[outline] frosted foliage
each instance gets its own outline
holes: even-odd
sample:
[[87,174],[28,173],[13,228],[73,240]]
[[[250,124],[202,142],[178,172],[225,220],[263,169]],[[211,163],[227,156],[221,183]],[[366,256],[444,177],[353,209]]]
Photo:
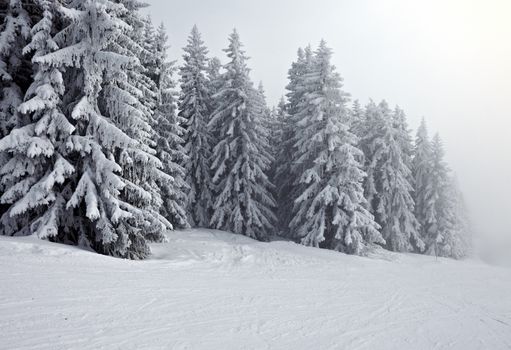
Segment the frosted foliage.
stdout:
[[23,48],[30,39],[30,30],[31,26],[29,14],[21,0],[10,0],[6,6],[6,12],[2,23],[0,23],[0,130],[0,137],[6,136],[12,128],[18,125],[18,113],[17,109],[23,98],[23,93],[18,83],[26,78],[24,74],[30,75],[25,69],[25,60],[22,53]]
[[312,51],[309,45],[305,50],[299,49],[297,55],[297,61],[293,63],[288,73],[289,83],[286,88],[288,90],[287,97],[287,102],[285,107],[287,116],[283,119],[282,129],[281,144],[278,149],[275,173],[275,179],[274,179],[278,204],[277,208],[279,229],[283,235],[292,237],[293,236],[289,230],[289,224],[293,216],[293,202],[299,192],[299,186],[295,186],[298,176],[294,171],[292,164],[289,160],[294,152],[295,134],[297,115],[299,109],[298,105],[302,98],[304,91],[301,85],[305,75],[312,67]]
[[431,254],[460,259],[470,252],[470,242],[469,227],[462,196],[459,191],[456,184],[450,176],[448,167],[444,160],[444,150],[438,133],[433,139],[432,146],[432,158],[431,179],[434,202],[435,220],[433,227],[424,237],[427,247],[427,252]]
[[415,215],[421,226],[420,234],[428,247],[436,241],[436,237],[429,237],[437,235],[434,233],[437,229],[437,214],[435,205],[438,200],[438,195],[433,182],[433,168],[434,164],[433,153],[431,142],[429,138],[425,120],[423,120],[417,132],[414,150],[413,165],[412,169],[414,181],[414,189]]
[[[34,58],[35,63],[63,71],[66,77],[77,86],[66,93],[65,99],[69,104],[69,119],[75,130],[63,140],[59,148],[65,157],[73,160],[74,175],[64,186],[65,206],[61,201],[57,202],[62,213],[62,208],[75,217],[73,227],[62,229],[68,235],[62,239],[91,247],[99,252],[122,257],[143,258],[150,252],[145,240],[146,231],[142,230],[154,216],[144,205],[140,205],[140,199],[150,196],[145,189],[137,185],[129,174],[123,172],[126,167],[126,157],[132,157],[133,162],[141,161],[145,164],[156,167],[158,162],[145,147],[143,133],[149,130],[143,117],[136,108],[137,104],[136,92],[131,89],[125,70],[133,66],[136,59],[116,45],[124,39],[131,27],[121,19],[127,11],[123,4],[106,0],[102,1],[81,0],[73,2],[68,8],[60,7],[60,14],[69,20],[69,25],[53,37],[60,49]],[[136,201],[125,193],[138,193]],[[125,130],[136,128],[137,134],[130,134]],[[159,229],[165,229],[163,223]]]
[[359,161],[362,152],[355,146],[357,139],[348,129],[346,124],[348,111],[346,108],[347,96],[341,89],[341,79],[330,62],[332,52],[322,41],[315,54],[312,67],[301,80],[299,90],[303,92],[303,97],[296,107],[296,120],[295,151],[292,156],[293,172],[299,175],[296,185],[301,189],[294,201],[294,216],[290,224],[291,231],[302,244],[316,247],[321,246],[353,254],[362,254],[367,246],[373,243],[384,243],[372,216],[365,207],[366,203],[363,192],[362,184],[365,174]]
[[159,212],[170,221],[175,228],[185,228],[189,226],[186,208],[188,186],[185,179],[186,173],[182,165],[189,161],[184,148],[184,139],[185,131],[183,127],[185,120],[177,114],[177,108],[173,77],[174,63],[167,61],[167,35],[162,24],[157,30],[154,39],[154,46],[151,50],[154,54],[153,66],[150,66],[149,71],[156,85],[156,105],[153,123],[157,141],[157,155],[163,165],[163,171],[171,178],[157,182],[162,194],[162,204]]
[[389,109],[387,103],[384,101],[377,105],[372,102],[366,107],[365,126],[364,124],[365,133],[359,142],[365,154],[365,167],[368,175],[364,185],[366,197],[369,203],[369,207],[382,229],[382,234],[388,249],[395,251],[411,251],[415,249],[422,251],[425,247],[419,235],[419,224],[414,215],[414,202],[412,197],[411,170],[408,165],[409,157],[407,153],[412,147],[407,144],[409,136],[404,132],[406,128],[402,125],[403,119]]
[[184,138],[184,150],[189,160],[185,163],[186,175],[186,181],[190,187],[188,194],[188,203],[187,210],[189,214],[190,222],[193,226],[209,227],[211,212],[213,205],[211,170],[211,159],[213,138],[208,125],[213,106],[211,93],[208,86],[212,83],[207,77],[207,49],[196,26],[194,26],[188,40],[188,44],[184,49],[184,64],[180,69],[181,94],[179,100],[179,116],[185,120],[184,125],[186,132]]
[[213,149],[212,165],[215,196],[211,225],[218,229],[228,230],[254,238],[265,239],[272,228],[272,222],[275,218],[271,208],[276,204],[270,192],[271,185],[266,172],[272,161],[271,156],[266,148],[267,135],[263,123],[264,109],[261,97],[249,79],[245,55],[238,35],[235,30],[229,37],[229,46],[226,51],[229,61],[224,67],[225,71],[221,77],[221,86],[219,92],[214,96],[216,108],[209,123],[214,135],[218,135],[218,139]]
[[[17,106],[17,112],[28,117],[26,125],[19,125],[0,141],[0,152],[9,153],[10,160],[0,170],[0,182],[5,189],[0,201],[8,206],[8,210],[1,218],[2,226],[1,233],[10,235],[31,233],[43,238],[54,237],[58,234],[60,222],[59,218],[63,213],[63,185],[74,172],[74,167],[63,157],[61,149],[63,141],[74,131],[74,127],[61,112],[61,96],[64,92],[63,79],[60,70],[45,64],[34,64],[34,80],[26,92],[25,101]],[[32,51],[34,63],[40,57],[59,49],[51,36],[53,28],[54,8],[50,1],[39,1],[38,5],[43,13],[41,20],[32,27],[30,34],[32,39],[23,50],[24,54]]]
[[142,46],[145,40],[143,36],[145,23],[143,18],[136,10],[144,6],[139,1],[129,0],[121,1],[127,11],[121,12],[120,17],[126,24],[130,25],[130,31],[121,31],[117,40],[111,43],[109,47],[113,52],[127,56],[131,58],[129,65],[126,70],[120,71],[106,72],[105,78],[109,84],[104,86],[100,98],[105,110],[119,128],[131,138],[137,141],[134,147],[125,147],[117,158],[122,170],[126,185],[122,193],[122,198],[143,211],[143,216],[140,221],[146,238],[156,242],[165,240],[163,233],[172,227],[171,223],[160,214],[159,210],[163,202],[158,183],[172,181],[171,177],[162,170],[163,165],[156,155],[155,133],[152,127],[154,103],[150,100],[153,95],[148,93],[149,89],[154,89],[155,85],[148,82],[141,60],[148,59],[151,54]]

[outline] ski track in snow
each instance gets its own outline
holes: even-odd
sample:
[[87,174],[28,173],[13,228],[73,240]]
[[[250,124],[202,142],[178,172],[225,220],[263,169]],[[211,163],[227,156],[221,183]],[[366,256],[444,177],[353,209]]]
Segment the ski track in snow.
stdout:
[[260,243],[241,236],[210,230],[190,230],[172,233],[169,244],[153,245],[153,258],[145,261],[128,261],[102,256],[76,248],[27,238],[0,237],[0,349],[327,349],[511,349],[511,269],[491,266],[474,260],[460,261],[380,251],[367,258],[349,256],[335,252],[303,247],[289,242]]

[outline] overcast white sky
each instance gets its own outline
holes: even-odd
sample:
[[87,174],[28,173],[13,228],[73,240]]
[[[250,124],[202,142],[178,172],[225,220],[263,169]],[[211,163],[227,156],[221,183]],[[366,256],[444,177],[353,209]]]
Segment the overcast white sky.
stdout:
[[167,27],[171,46],[170,55],[172,59],[178,59],[192,25],[197,24],[212,54],[224,60],[222,49],[226,46],[228,34],[236,27],[251,59],[249,63],[255,81],[263,80],[270,104],[274,104],[285,91],[288,68],[296,56],[297,48],[311,43],[315,47],[323,37],[335,51],[334,63],[345,80],[345,90],[365,104],[370,97],[376,100],[385,99],[392,105],[398,104],[407,112],[411,126],[415,128],[422,116],[426,117],[431,133],[438,131],[444,140],[450,164],[457,173],[479,230],[486,235],[511,237],[511,229],[507,219],[511,216],[511,48],[511,0],[320,0],[311,1],[295,0],[218,0],[214,1],[196,0],[171,1],[167,0],[146,0],[151,6],[148,10],[156,23],[163,22]]

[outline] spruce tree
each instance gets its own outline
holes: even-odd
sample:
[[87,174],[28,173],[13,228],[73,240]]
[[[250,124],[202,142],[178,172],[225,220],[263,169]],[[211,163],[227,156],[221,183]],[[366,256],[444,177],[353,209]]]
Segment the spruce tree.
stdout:
[[356,136],[360,138],[364,136],[365,116],[365,112],[358,100],[355,100],[352,105],[350,112],[350,120],[349,118],[350,129]]
[[363,153],[355,146],[356,138],[348,129],[348,110],[346,106],[348,95],[342,91],[342,80],[330,62],[332,53],[323,40],[315,54],[312,69],[304,75],[303,81],[304,95],[297,105],[295,145],[296,149],[291,158],[295,173],[300,174],[296,185],[303,189],[294,200],[294,216],[290,224],[291,229],[295,236],[304,245],[329,248],[352,254],[362,254],[368,245],[375,243],[384,243],[373,217],[366,208],[366,201],[364,197],[362,184],[365,174],[358,160]]
[[156,105],[153,122],[153,126],[156,134],[157,144],[157,155],[163,164],[163,171],[172,177],[171,181],[158,181],[161,192],[163,203],[160,209],[162,215],[166,217],[175,228],[185,228],[189,227],[186,209],[188,184],[187,186],[185,179],[186,174],[183,166],[188,160],[183,145],[185,131],[183,127],[186,121],[177,114],[177,103],[174,89],[175,85],[173,80],[174,62],[167,62],[167,37],[165,28],[162,23],[157,29],[154,41],[155,64],[151,72],[156,85]]
[[58,50],[58,46],[52,37],[55,27],[56,6],[51,0],[39,0],[36,5],[42,13],[42,19],[31,28],[31,41],[23,50],[24,55],[32,54],[34,63],[34,80],[28,89],[23,103],[15,110],[28,121],[24,126],[19,125],[0,141],[0,151],[9,155],[9,160],[0,170],[0,181],[6,188],[0,198],[0,202],[8,206],[8,211],[0,218],[0,234],[15,235],[23,235],[34,234],[41,238],[53,238],[58,234],[65,208],[65,203],[62,184],[74,173],[74,168],[63,155],[64,143],[75,129],[62,112],[62,96],[65,89],[61,70],[44,63],[37,63],[37,58]]
[[211,170],[212,136],[209,131],[208,124],[212,110],[211,104],[211,98],[206,75],[207,65],[207,49],[196,26],[194,26],[188,40],[188,44],[184,49],[184,65],[180,68],[181,84],[181,92],[179,100],[179,116],[185,121],[184,126],[186,130],[184,148],[188,160],[185,165],[186,175],[186,180],[189,186],[187,209],[191,225],[201,227],[209,227],[211,211],[213,205]]
[[419,224],[414,215],[414,204],[412,196],[411,171],[408,165],[409,159],[407,152],[408,147],[403,147],[407,142],[408,138],[403,132],[406,128],[401,125],[401,118],[397,118],[388,107],[387,103],[384,101],[377,105],[373,102],[367,104],[364,130],[366,134],[359,140],[365,156],[365,169],[368,175],[364,185],[366,197],[369,203],[369,207],[382,229],[382,235],[386,242],[386,246],[389,250],[404,252],[416,249],[422,251],[425,246],[419,235]]
[[[442,199],[445,200],[445,205],[450,209],[446,212],[449,214],[446,218],[447,227],[448,229],[441,232],[441,239],[437,247],[437,253],[439,256],[448,257],[456,259],[460,259],[470,255],[472,252],[472,239],[470,223],[468,212],[463,196],[456,179],[454,176],[450,175],[445,193]],[[444,227],[443,221],[445,220],[441,220],[442,224],[439,226]]]
[[212,98],[211,104],[215,102],[213,96],[215,96],[219,91],[222,83],[221,80],[221,70],[222,66],[221,61],[216,56],[208,60],[208,65],[206,69],[206,74],[208,82],[208,89]]
[[294,173],[294,168],[291,162],[291,157],[295,150],[295,130],[298,117],[296,116],[299,110],[299,105],[304,93],[304,89],[302,83],[305,75],[312,67],[312,59],[313,55],[311,47],[308,45],[304,51],[301,47],[297,52],[297,60],[292,65],[288,72],[288,76],[289,82],[286,88],[288,91],[287,95],[286,116],[282,126],[282,141],[278,151],[277,159],[278,159],[275,177],[276,196],[278,200],[278,228],[282,236],[293,236],[289,229],[289,225],[293,215],[293,201],[299,191],[297,184],[298,178],[298,174]]
[[30,83],[31,69],[30,63],[23,54],[23,49],[30,40],[31,30],[31,17],[26,7],[34,4],[25,4],[20,0],[11,0],[7,3],[5,16],[0,24],[0,138],[6,136],[12,129],[20,124],[18,106],[22,103],[25,91]]
[[271,156],[265,147],[265,132],[262,122],[263,114],[257,92],[249,78],[249,70],[246,64],[247,60],[238,34],[235,29],[229,38],[229,46],[225,51],[230,61],[224,66],[225,71],[221,77],[221,86],[219,91],[215,96],[216,108],[209,124],[218,139],[213,149],[213,160],[212,165],[215,196],[214,210],[210,224],[215,228],[227,230],[261,240],[265,240],[272,230],[272,223],[275,219],[272,210],[275,203],[270,192],[271,185],[268,179],[267,172],[272,160]]
[[412,171],[414,180],[414,191],[415,215],[420,225],[420,233],[424,240],[432,234],[432,230],[435,230],[437,221],[435,206],[437,200],[432,181],[433,159],[433,153],[430,139],[429,138],[425,120],[423,119],[417,133],[415,142]]
[[[270,111],[270,117],[268,134],[269,140],[269,147],[274,158],[274,162],[271,168],[271,183],[277,184],[278,179],[277,176],[277,170],[279,165],[283,162],[288,162],[290,159],[282,159],[283,154],[282,149],[282,145],[284,137],[283,135],[288,116],[287,111],[286,101],[284,97],[282,97],[277,106]],[[278,196],[278,191],[276,191],[276,199]],[[277,198],[277,203],[281,202]]]
[[[26,122],[20,120],[21,116],[18,110],[26,90],[30,82],[31,72],[29,60],[24,56],[22,51],[25,46],[30,40],[31,26],[32,22],[29,10],[31,4],[25,4],[20,0],[10,0],[4,2],[0,8],[2,16],[0,19],[0,139],[7,135],[15,126],[20,126]],[[8,162],[9,156],[8,152],[0,152],[0,169]],[[0,217],[8,208],[0,203]],[[6,184],[0,182],[0,194],[5,190]]]
[[158,212],[162,204],[162,200],[158,183],[172,181],[171,177],[161,170],[163,164],[156,156],[154,137],[155,133],[151,125],[153,112],[150,108],[143,90],[147,85],[147,81],[144,75],[144,69],[139,58],[147,54],[142,46],[137,42],[140,38],[144,25],[143,19],[138,11],[144,4],[136,0],[119,0],[125,9],[119,13],[119,18],[129,26],[129,30],[121,31],[115,41],[111,43],[109,50],[130,58],[129,66],[124,71],[105,72],[106,82],[102,88],[100,96],[100,103],[111,120],[117,127],[136,142],[136,147],[126,147],[116,156],[116,160],[121,167],[126,185],[122,191],[121,198],[138,208],[144,210],[144,218],[141,228],[145,233],[146,238],[159,242],[165,240],[164,232],[172,227],[169,221]]
[[116,108],[110,91],[102,89],[113,81],[120,86],[127,86],[127,77],[122,73],[133,65],[133,58],[113,50],[114,42],[121,39],[123,33],[131,29],[121,18],[127,10],[123,5],[109,1],[76,0],[66,8],[60,7],[62,13],[68,20],[68,25],[53,38],[60,49],[34,58],[35,63],[64,72],[65,93],[63,97],[63,111],[67,119],[74,127],[73,133],[63,140],[59,150],[74,169],[73,176],[62,184],[62,195],[65,202],[65,213],[60,211],[60,217],[55,220],[59,227],[55,240],[89,246],[100,253],[129,258],[144,258],[150,251],[146,241],[146,219],[152,215],[144,207],[140,207],[123,194],[127,186],[143,194],[144,189],[130,182],[122,173],[119,158],[124,150],[139,149],[138,157],[150,159],[141,143],[121,130],[118,125],[135,121],[127,116],[126,105],[130,105],[133,96],[127,91],[119,92],[118,97],[125,107]]
[[466,219],[466,215],[462,197],[454,181],[451,176],[448,166],[444,159],[445,155],[440,137],[437,133],[432,140],[432,161],[431,180],[433,189],[434,207],[436,221],[431,231],[425,233],[424,240],[426,244],[426,251],[428,254],[459,259],[467,255],[470,249],[469,228]]

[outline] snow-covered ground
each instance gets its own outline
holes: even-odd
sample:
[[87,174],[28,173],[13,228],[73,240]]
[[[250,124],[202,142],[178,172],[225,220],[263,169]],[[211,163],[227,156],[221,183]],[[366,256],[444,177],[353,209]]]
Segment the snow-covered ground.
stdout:
[[287,242],[260,243],[241,236],[215,231],[193,230],[173,233],[168,244],[153,245],[154,259],[143,261],[128,261],[102,256],[75,248],[27,238],[0,237],[0,349],[308,349],[511,349],[511,269],[490,266],[476,261],[456,261],[429,257],[381,252],[369,258],[348,256],[330,251],[308,248]]

